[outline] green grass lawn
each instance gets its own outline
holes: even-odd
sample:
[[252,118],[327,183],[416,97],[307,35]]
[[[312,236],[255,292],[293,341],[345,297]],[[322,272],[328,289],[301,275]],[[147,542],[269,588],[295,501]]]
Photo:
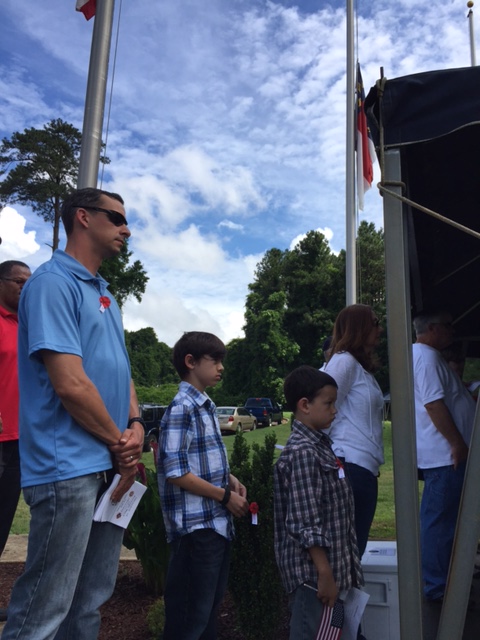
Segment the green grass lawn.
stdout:
[[[379,480],[379,494],[375,518],[370,533],[370,538],[376,540],[386,540],[395,539],[395,518],[391,440],[391,427],[388,421],[384,428],[385,464],[381,469],[381,474]],[[255,430],[244,434],[249,446],[255,442],[263,444],[266,433],[273,431],[276,435],[278,444],[285,445],[290,433],[290,421],[284,424]],[[28,533],[29,521],[29,514],[28,509],[22,497],[12,526],[11,533],[16,534]],[[229,457],[232,452],[235,435],[228,435],[223,437]],[[150,452],[143,455],[142,461],[149,467],[153,469],[153,457]]]

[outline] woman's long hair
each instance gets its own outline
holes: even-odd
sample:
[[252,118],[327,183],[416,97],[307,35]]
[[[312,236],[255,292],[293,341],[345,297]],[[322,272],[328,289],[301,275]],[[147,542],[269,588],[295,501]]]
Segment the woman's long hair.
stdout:
[[373,310],[369,305],[359,304],[354,304],[344,308],[338,315],[335,321],[329,359],[336,353],[345,352],[349,352],[361,365],[365,370],[370,372],[374,371],[378,364],[377,360],[372,351],[366,347],[366,343],[371,333],[374,326],[372,320]]

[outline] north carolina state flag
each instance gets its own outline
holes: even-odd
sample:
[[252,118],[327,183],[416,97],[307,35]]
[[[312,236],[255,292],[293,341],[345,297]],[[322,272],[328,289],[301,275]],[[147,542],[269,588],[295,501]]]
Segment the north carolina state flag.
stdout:
[[82,12],[87,20],[91,19],[95,15],[96,7],[96,0],[76,0],[76,10]]
[[356,144],[357,166],[357,190],[358,208],[363,211],[364,203],[364,193],[371,188],[373,177],[373,168],[372,164],[375,158],[375,149],[372,137],[368,127],[364,108],[365,96],[363,82],[360,69],[360,65],[357,61],[356,98],[356,117],[357,121]]

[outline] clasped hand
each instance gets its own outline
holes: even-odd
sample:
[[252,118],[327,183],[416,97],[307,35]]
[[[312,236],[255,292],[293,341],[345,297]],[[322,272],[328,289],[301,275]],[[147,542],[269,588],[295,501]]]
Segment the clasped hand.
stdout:
[[127,428],[123,433],[118,443],[114,445],[110,445],[109,448],[114,457],[114,465],[121,477],[120,481],[112,495],[112,502],[118,502],[121,498],[130,488],[135,480],[137,464],[141,457],[143,445],[143,432],[141,435],[139,430]]

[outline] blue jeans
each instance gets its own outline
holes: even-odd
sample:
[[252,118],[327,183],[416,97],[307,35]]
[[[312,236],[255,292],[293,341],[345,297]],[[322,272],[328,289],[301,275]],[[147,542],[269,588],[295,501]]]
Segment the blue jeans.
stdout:
[[230,559],[231,543],[212,529],[200,529],[174,540],[171,544],[171,551],[164,596],[165,608],[165,625],[162,640],[216,640],[216,618],[218,608],[223,598],[227,585]]
[[8,538],[10,530],[15,514],[20,494],[20,464],[18,440],[0,442],[0,556],[1,556]]
[[378,478],[365,468],[353,463],[344,462],[345,473],[350,482],[354,497],[355,519],[355,525],[357,541],[360,557],[362,557],[365,551],[372,522],[375,514],[378,494]]
[[[289,640],[313,640],[316,638],[324,606],[321,601],[317,598],[317,584],[308,582],[314,589],[301,585],[293,592],[289,596],[289,607],[291,615],[290,622],[290,631]],[[357,633],[357,640],[361,640],[365,638],[361,633],[360,627]],[[339,594],[343,597],[343,593]]]
[[445,590],[457,518],[465,472],[465,462],[455,470],[452,465],[423,470],[424,478],[424,489],[421,504],[420,515],[422,568],[425,597],[430,600],[442,597]]
[[99,607],[113,594],[123,536],[123,529],[110,523],[93,523],[93,515],[98,493],[104,482],[103,475],[95,473],[65,481],[35,486],[24,489],[24,497],[30,508],[31,516],[27,558],[24,572],[14,586],[8,611],[8,618],[1,640],[93,640],[97,639],[100,623]]
[[311,589],[302,585],[289,595],[289,606],[291,615],[290,622],[290,640],[313,640],[316,636],[324,606],[321,601],[317,598],[316,591],[317,586],[312,584],[316,589]]

